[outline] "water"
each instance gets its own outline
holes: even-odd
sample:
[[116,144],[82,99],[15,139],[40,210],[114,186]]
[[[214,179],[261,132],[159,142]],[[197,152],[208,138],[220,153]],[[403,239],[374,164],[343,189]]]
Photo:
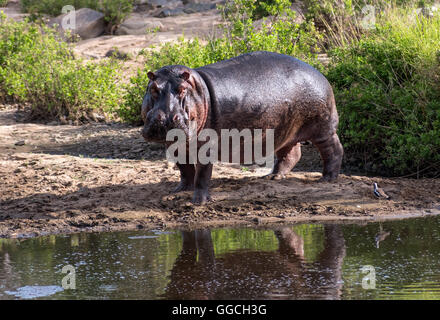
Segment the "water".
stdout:
[[[353,224],[305,224],[269,229],[217,229],[188,232],[174,231],[147,231],[51,236],[23,240],[15,239],[0,239],[0,299],[240,299],[440,299],[440,217],[426,218],[359,225]],[[69,289],[73,284],[76,289]]]

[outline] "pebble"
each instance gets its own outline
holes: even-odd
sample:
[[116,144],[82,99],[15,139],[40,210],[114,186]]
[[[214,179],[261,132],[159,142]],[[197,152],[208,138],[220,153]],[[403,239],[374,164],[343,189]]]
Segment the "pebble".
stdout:
[[21,141],[17,141],[15,144],[15,146],[22,146],[26,144],[24,140],[19,140]]

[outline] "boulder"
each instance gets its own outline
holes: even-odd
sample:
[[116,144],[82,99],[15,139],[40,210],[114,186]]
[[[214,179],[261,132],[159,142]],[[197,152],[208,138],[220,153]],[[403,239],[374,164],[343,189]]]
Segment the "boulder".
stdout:
[[[182,0],[184,5],[189,4],[202,4],[211,3],[215,2],[213,0]],[[215,1],[216,2],[217,2],[219,1]]]
[[30,14],[26,14],[21,12],[21,8],[20,4],[18,0],[9,0],[5,5],[5,7],[1,7],[0,10],[1,11],[5,14],[7,18],[12,19],[16,21],[23,21],[26,17],[30,16]]
[[147,30],[153,30],[157,28],[161,31],[163,31],[163,25],[159,21],[155,21],[150,18],[152,17],[146,17],[136,13],[132,13],[120,26],[116,31],[115,35],[142,35],[147,33]]
[[115,48],[114,49],[110,49],[110,50],[106,52],[105,57],[112,57],[116,59],[123,60],[128,60],[130,56],[129,53],[119,50],[121,49]]
[[216,8],[216,4],[214,3],[190,3],[186,4],[183,10],[184,12],[188,14],[206,11],[211,10]]
[[[100,12],[87,8],[82,8],[75,11],[75,26],[72,30],[73,34],[77,35],[83,39],[87,39],[94,38],[104,33],[106,27],[106,23],[104,19],[104,15]],[[49,26],[57,25],[57,30],[64,34],[65,31],[62,25],[63,19],[71,13],[66,13],[54,18],[49,20]]]
[[293,3],[291,6],[291,10],[296,12],[296,16],[295,20],[297,23],[301,23],[305,20],[305,16],[302,4],[300,3]]
[[170,2],[174,2],[173,1],[163,0],[148,0],[144,2],[148,2],[151,6],[155,8],[159,7],[163,7],[168,6],[166,5]]
[[174,8],[183,6],[183,4],[181,0],[170,0],[172,1],[166,0],[141,0],[136,4],[135,11],[139,12],[150,11],[155,11],[159,9],[174,9]]
[[154,13],[154,17],[164,18],[165,17],[176,16],[181,15],[185,13],[183,9],[181,8],[176,8],[172,9],[166,8],[162,10],[161,10],[155,14]]

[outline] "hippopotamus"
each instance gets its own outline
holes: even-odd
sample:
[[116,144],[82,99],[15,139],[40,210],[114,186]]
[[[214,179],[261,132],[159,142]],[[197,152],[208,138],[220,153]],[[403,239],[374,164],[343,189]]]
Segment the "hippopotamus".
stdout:
[[[172,129],[182,129],[190,137],[190,122],[196,124],[195,135],[199,134],[204,129],[209,128],[219,133],[223,129],[272,129],[274,133],[274,151],[276,158],[272,172],[268,177],[272,179],[282,179],[297,163],[301,156],[301,142],[310,141],[319,151],[323,161],[323,173],[321,181],[332,181],[338,178],[343,155],[343,148],[337,134],[337,129],[339,120],[332,88],[325,76],[308,64],[291,56],[270,52],[260,51],[245,54],[226,60],[194,69],[180,65],[165,66],[154,72],[148,72],[149,81],[142,105],[141,115],[145,125],[141,132],[145,140],[169,144],[166,140],[167,132]],[[194,190],[193,202],[200,204],[211,200],[209,186],[213,164],[191,163],[185,162],[176,164],[180,171],[180,183],[174,191]]]

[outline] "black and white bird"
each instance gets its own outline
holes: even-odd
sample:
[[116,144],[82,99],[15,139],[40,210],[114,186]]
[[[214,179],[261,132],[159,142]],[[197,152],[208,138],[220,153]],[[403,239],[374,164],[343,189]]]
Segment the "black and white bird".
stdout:
[[374,183],[374,191],[373,189],[374,195],[378,198],[383,198],[387,200],[391,199],[390,198],[384,191],[384,190],[379,187],[377,183]]

